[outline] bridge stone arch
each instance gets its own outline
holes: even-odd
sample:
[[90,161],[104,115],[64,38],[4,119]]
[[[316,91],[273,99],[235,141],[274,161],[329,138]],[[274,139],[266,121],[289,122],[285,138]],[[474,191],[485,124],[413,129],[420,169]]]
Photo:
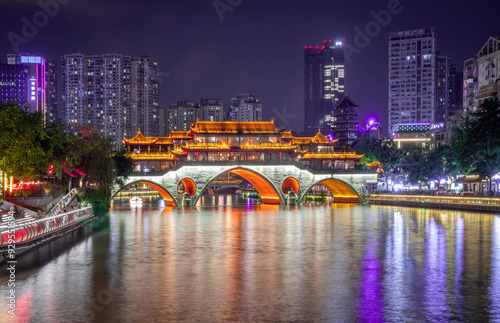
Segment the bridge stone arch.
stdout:
[[264,175],[255,170],[249,169],[245,167],[237,166],[238,167],[229,168],[219,173],[214,175],[201,189],[199,193],[193,203],[195,206],[203,194],[210,184],[217,178],[223,174],[227,172],[231,172],[243,178],[252,184],[255,188],[259,194],[264,204],[282,204],[284,200],[283,196],[271,180],[270,180]]
[[[334,180],[334,182],[326,182],[337,195],[337,201],[353,202],[355,198],[359,202],[365,200],[366,180],[372,181],[377,179],[377,173],[335,173],[302,168],[294,164],[279,164],[275,165],[246,162],[228,163],[221,162],[213,163],[207,161],[199,163],[186,163],[164,173],[147,173],[131,175],[124,181],[126,185],[135,182],[144,182],[152,184],[164,189],[175,202],[176,206],[181,206],[183,198],[177,191],[177,184],[185,178],[191,179],[196,184],[196,192],[191,198],[191,205],[195,206],[203,192],[214,179],[224,173],[230,171],[248,180],[256,187],[267,187],[266,193],[260,193],[264,197],[263,202],[269,204],[284,204],[286,195],[282,192],[285,180],[291,176],[299,183],[298,201],[302,201],[305,194],[309,189],[328,180]],[[340,198],[342,188],[346,191],[342,194],[352,199],[344,200]],[[123,187],[113,187],[113,195]],[[267,191],[271,194],[266,195]]]
[[137,180],[128,182],[123,186],[117,189],[112,191],[112,194],[111,199],[113,199],[116,195],[116,194],[122,190],[126,187],[133,184],[143,184],[148,186],[156,190],[164,200],[167,206],[174,207],[178,206],[177,202],[176,201],[172,195],[168,190],[157,183],[153,181],[149,180],[145,180],[143,179],[141,180]]
[[362,199],[356,190],[349,184],[337,178],[326,178],[318,181],[307,187],[300,198],[299,202],[301,202],[307,193],[312,188],[317,185],[322,185],[331,192],[334,198],[334,202],[341,203],[361,203]]

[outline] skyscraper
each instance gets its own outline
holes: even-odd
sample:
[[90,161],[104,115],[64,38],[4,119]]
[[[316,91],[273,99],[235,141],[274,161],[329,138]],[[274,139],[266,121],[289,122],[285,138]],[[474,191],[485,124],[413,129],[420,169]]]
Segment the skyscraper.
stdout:
[[468,59],[464,62],[463,81],[463,108],[467,113],[474,113],[485,99],[495,97],[500,97],[500,37],[490,37],[477,54]]
[[130,84],[131,119],[126,123],[131,123],[131,129],[127,130],[132,134],[140,127],[143,134],[147,136],[159,136],[160,131],[159,112],[159,106],[160,96],[159,91],[160,77],[159,64],[158,60],[150,57],[143,56],[136,58],[132,57],[131,62],[131,75],[132,81]]
[[259,100],[255,95],[249,94],[237,94],[235,98],[231,98],[231,106],[229,111],[229,115],[230,121],[262,121],[262,105]]
[[46,86],[46,97],[45,120],[46,124],[58,123],[58,98],[59,100],[58,91],[58,65],[56,60],[46,60],[46,76],[45,80]]
[[436,102],[435,123],[441,123],[446,122],[449,113],[448,106],[449,102],[448,99],[449,95],[450,75],[450,69],[451,65],[450,61],[450,57],[445,55],[438,55],[436,63]]
[[435,122],[436,118],[436,64],[437,60],[436,33],[434,28],[423,28],[419,29],[391,32],[389,39],[389,130],[390,134],[394,125],[402,123]]
[[159,64],[157,60],[149,57],[133,57],[116,54],[90,55],[86,56],[80,53],[63,55],[61,60],[62,80],[62,122],[68,124],[91,125],[109,137],[113,137],[116,143],[120,143],[124,136],[129,136],[136,133],[139,127],[145,136],[158,136],[160,132],[159,125]]
[[333,120],[333,108],[338,104],[345,94],[344,81],[345,77],[344,54],[344,50],[343,41],[325,41],[322,47],[305,46],[304,84],[304,98],[305,112],[304,116],[305,126],[305,133],[311,134],[315,134],[319,127],[324,134],[331,132]]
[[456,65],[451,63],[451,60],[449,56],[441,55],[437,55],[436,74],[436,106],[435,123],[446,123],[451,115],[458,109],[461,107],[461,73],[456,71]]

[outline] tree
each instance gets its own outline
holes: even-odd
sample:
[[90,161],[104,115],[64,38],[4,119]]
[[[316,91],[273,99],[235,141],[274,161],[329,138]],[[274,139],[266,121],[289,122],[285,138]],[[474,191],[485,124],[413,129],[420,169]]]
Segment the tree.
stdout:
[[26,107],[22,107],[13,101],[6,103],[0,103],[0,170],[9,177],[13,176],[18,179],[31,179],[36,175],[47,170],[50,155],[45,150],[40,142],[48,137],[44,130],[42,114],[38,112],[34,113],[28,113]]
[[134,163],[133,159],[128,156],[126,150],[122,149],[115,154],[113,158],[116,165],[117,176],[121,176],[122,177],[127,178],[128,174],[132,172],[134,168]]
[[488,176],[488,190],[491,190],[491,177],[500,170],[500,126],[500,102],[498,98],[484,100],[479,109],[479,110],[470,117],[464,117],[455,132],[454,140],[452,146],[454,152],[464,174],[468,174],[474,171],[479,174]]
[[475,167],[475,152],[476,148],[473,142],[473,120],[468,116],[464,116],[460,122],[459,127],[454,129],[454,136],[451,147],[456,158],[457,162],[460,167],[462,173],[466,175],[470,173]]
[[433,150],[421,155],[421,158],[415,157],[417,160],[414,164],[414,166],[409,176],[409,181],[415,183],[419,181],[432,181],[439,182],[444,178],[457,176],[460,170],[459,166],[455,159],[452,149],[448,146],[440,146]]
[[386,175],[385,178],[386,184],[389,179],[392,178],[392,174],[395,168],[401,164],[404,158],[405,152],[401,150],[396,148],[392,140],[385,140],[385,141],[374,138],[368,138],[357,142],[356,150],[365,155],[370,162],[378,161],[381,165]]
[[117,175],[116,170],[116,165],[113,156],[113,146],[111,138],[107,138],[100,132],[95,130],[82,135],[82,144],[87,145],[84,150],[85,152],[80,157],[78,168],[84,173],[83,182],[84,198],[93,205],[95,211],[99,210],[104,211],[108,209],[111,196],[112,187],[116,184]]
[[[473,115],[476,119],[471,135],[476,151],[476,156],[477,160],[476,165],[476,171],[482,175],[486,175],[490,179],[500,170],[500,103],[498,98],[485,100],[482,104],[479,110]],[[489,179],[488,181],[488,191],[491,190]]]

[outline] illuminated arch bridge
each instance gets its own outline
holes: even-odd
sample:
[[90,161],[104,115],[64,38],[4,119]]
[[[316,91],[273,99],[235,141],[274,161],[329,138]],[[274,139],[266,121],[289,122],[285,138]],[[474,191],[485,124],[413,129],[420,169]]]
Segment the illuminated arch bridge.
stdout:
[[185,191],[191,195],[192,205],[194,206],[212,181],[224,173],[229,171],[244,178],[254,186],[265,204],[285,204],[285,195],[292,190],[297,194],[298,202],[301,202],[307,192],[316,185],[323,185],[333,194],[335,202],[358,203],[363,201],[366,190],[366,182],[378,179],[376,173],[347,173],[331,174],[319,173],[315,174],[313,170],[303,170],[294,165],[267,165],[263,166],[243,165],[192,165],[188,164],[161,175],[150,174],[146,175],[135,175],[128,177],[123,186],[113,188],[112,197],[126,186],[135,183],[145,184],[157,190],[168,206],[181,206],[183,198],[177,189],[180,183],[184,184]]

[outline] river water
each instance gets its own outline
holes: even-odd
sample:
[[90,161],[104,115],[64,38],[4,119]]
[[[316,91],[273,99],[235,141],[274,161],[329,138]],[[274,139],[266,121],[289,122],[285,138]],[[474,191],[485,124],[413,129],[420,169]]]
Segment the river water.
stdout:
[[256,205],[248,204],[239,206],[180,209],[149,207],[128,209],[117,207],[110,212],[109,221],[103,228],[88,226],[20,258],[16,270],[16,317],[7,314],[8,276],[6,266],[0,267],[0,322],[163,322],[178,321],[201,322],[242,321],[246,322],[269,321],[391,321],[468,321],[473,322],[500,321],[500,217],[492,214],[362,205],[334,205],[326,207],[295,207]]

